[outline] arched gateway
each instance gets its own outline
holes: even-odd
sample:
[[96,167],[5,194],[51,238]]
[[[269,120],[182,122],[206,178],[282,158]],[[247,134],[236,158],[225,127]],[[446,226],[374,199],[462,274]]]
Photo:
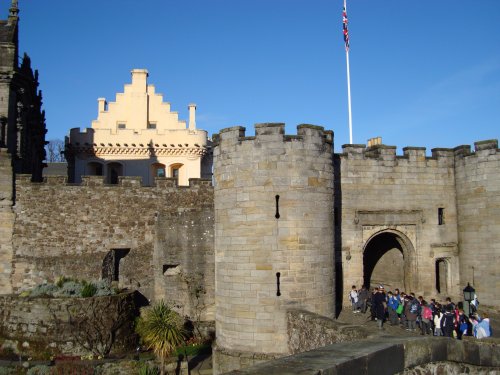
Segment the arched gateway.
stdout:
[[366,286],[375,286],[382,283],[388,291],[397,288],[403,291],[409,292],[415,290],[416,277],[415,252],[414,247],[408,237],[398,231],[389,229],[378,232],[371,236],[365,244],[363,251],[363,281]]

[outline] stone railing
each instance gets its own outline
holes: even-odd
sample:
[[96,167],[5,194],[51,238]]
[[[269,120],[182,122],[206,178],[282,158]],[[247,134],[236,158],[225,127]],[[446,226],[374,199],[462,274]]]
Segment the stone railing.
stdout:
[[418,372],[422,369],[440,368],[446,373],[450,373],[454,369],[460,369],[461,373],[498,373],[500,369],[500,351],[498,339],[489,339],[477,340],[473,338],[459,340],[441,337],[413,337],[409,338],[381,337],[353,342],[334,344],[306,352],[274,360],[251,367],[232,372],[230,374],[248,375],[267,374],[282,375],[294,373],[305,375],[328,374],[376,374],[380,375],[391,374],[412,374],[431,373],[426,371]]
[[335,343],[353,341],[367,338],[368,334],[363,327],[345,324],[304,310],[288,310],[287,316],[288,345],[290,352],[294,354],[321,347]]

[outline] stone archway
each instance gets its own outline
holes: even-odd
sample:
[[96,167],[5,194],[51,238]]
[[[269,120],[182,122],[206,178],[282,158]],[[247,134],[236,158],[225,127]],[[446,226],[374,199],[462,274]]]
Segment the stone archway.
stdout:
[[371,236],[366,243],[363,250],[363,281],[366,286],[375,286],[379,284],[383,284],[387,290],[393,290],[397,288],[401,291],[411,292],[415,290],[414,279],[415,281],[414,268],[414,248],[411,242],[403,233],[393,230],[384,230]]

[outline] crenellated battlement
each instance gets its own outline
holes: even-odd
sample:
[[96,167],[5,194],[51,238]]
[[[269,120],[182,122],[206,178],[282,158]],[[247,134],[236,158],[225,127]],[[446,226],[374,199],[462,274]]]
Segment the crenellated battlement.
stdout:
[[323,127],[309,124],[301,124],[297,126],[297,135],[285,135],[285,123],[259,123],[254,125],[255,131],[255,136],[246,136],[246,128],[241,126],[230,127],[223,129],[217,134],[213,134],[213,141],[215,147],[219,146],[224,147],[227,145],[232,145],[244,142],[254,141],[256,144],[270,142],[286,142],[301,141],[305,144],[333,144],[333,131],[325,130]]
[[398,159],[406,159],[411,162],[418,162],[436,160],[452,160],[455,158],[461,158],[471,156],[478,154],[485,154],[489,155],[498,154],[498,139],[479,141],[474,143],[474,151],[471,151],[471,145],[461,145],[454,148],[433,148],[431,151],[431,156],[426,156],[426,147],[416,147],[408,146],[403,148],[403,155],[397,155],[396,152],[397,147],[381,144],[370,145],[360,144],[346,144],[341,147],[343,151],[340,156],[349,159],[357,160],[368,159],[372,159],[388,161],[395,161]]
[[25,174],[20,174],[16,176],[16,186],[42,186],[44,185],[53,186],[57,185],[62,186],[104,186],[112,188],[117,187],[139,188],[150,189],[178,189],[184,191],[191,189],[196,190],[202,188],[212,188],[212,179],[194,178],[189,179],[189,186],[178,186],[178,180],[174,178],[156,177],[154,186],[142,186],[142,177],[138,176],[118,176],[118,184],[106,184],[104,176],[82,176],[82,180],[81,184],[68,183],[67,176],[55,175],[45,176],[43,182],[31,182],[31,175]]

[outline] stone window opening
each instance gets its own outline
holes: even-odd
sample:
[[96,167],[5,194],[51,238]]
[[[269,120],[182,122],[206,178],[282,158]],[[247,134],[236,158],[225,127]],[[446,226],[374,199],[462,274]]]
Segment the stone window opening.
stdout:
[[107,172],[108,170],[107,177],[107,183],[112,184],[118,184],[118,177],[123,175],[123,167],[120,163],[112,162],[114,163],[109,163],[107,166]]
[[87,174],[89,175],[98,176],[102,176],[103,174],[103,166],[101,163],[97,162],[89,162],[87,165]]
[[162,268],[163,275],[166,276],[172,276],[180,274],[181,270],[179,265],[177,264],[164,264]]
[[148,122],[147,127],[147,129],[156,129],[157,127],[157,126],[156,122]]
[[170,176],[173,178],[177,179],[177,181],[179,181],[180,171],[183,166],[183,164],[179,163],[177,163],[170,166]]
[[117,126],[118,129],[126,129],[126,123],[118,123]]
[[119,282],[120,276],[120,262],[123,258],[129,254],[130,250],[129,248],[125,249],[111,249],[106,255],[103,260],[102,269],[102,280],[106,280],[110,283],[115,282]]
[[152,168],[153,176],[163,178],[161,177],[166,177],[166,167],[164,164],[158,163],[152,164]]
[[445,224],[444,209],[445,208],[438,208],[438,225],[443,225]]
[[448,268],[449,268],[448,260],[445,258],[441,258],[436,260],[435,265],[435,285],[437,293],[442,294],[440,293],[447,294],[448,292],[448,276],[449,272]]

